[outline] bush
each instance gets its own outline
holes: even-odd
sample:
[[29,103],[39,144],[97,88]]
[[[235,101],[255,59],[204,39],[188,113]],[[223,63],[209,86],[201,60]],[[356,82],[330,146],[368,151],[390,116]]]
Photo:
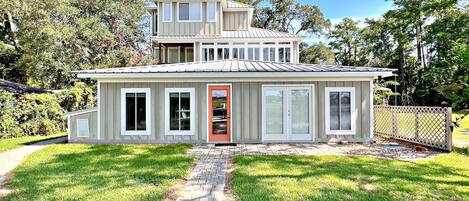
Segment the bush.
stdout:
[[58,95],[58,99],[60,100],[60,106],[66,110],[67,111],[73,111],[85,109],[94,107],[93,92],[93,90],[91,86],[89,86],[82,82],[77,82],[71,87],[61,91]]
[[9,138],[25,136],[53,134],[65,130],[66,114],[65,110],[61,108],[59,103],[55,94],[30,94],[20,95],[11,93],[4,90],[0,90],[0,138]]

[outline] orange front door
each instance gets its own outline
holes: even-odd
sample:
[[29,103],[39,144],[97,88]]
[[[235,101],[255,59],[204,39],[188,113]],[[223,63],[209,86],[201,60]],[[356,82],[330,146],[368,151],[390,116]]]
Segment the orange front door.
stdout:
[[209,128],[209,142],[230,142],[231,128],[231,117],[230,86],[208,86],[208,96]]

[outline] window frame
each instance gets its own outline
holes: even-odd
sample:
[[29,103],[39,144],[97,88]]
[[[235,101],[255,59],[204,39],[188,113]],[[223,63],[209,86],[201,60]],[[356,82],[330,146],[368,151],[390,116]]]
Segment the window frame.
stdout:
[[[165,124],[165,135],[168,136],[173,136],[188,135],[190,136],[195,135],[195,116],[196,118],[195,109],[195,88],[165,88],[165,118],[164,116]],[[170,109],[170,93],[189,93],[190,95],[190,130],[170,130],[170,121],[169,117]]]
[[[218,14],[217,9],[218,11],[217,6],[217,2],[207,2],[206,5],[206,18],[207,22],[216,22],[217,20],[217,12]],[[211,20],[209,17],[209,5],[214,5],[214,19]]]
[[[162,13],[162,22],[172,22],[173,15],[172,11],[173,13],[173,6],[172,2],[165,2],[161,4],[163,5],[162,8],[163,6]],[[169,8],[169,14],[170,16],[169,20],[166,20],[165,17],[165,13],[167,9],[165,9],[166,4],[167,5],[171,6]]]
[[[151,89],[149,88],[121,88],[121,135],[135,136],[136,135],[151,135],[151,128],[152,124],[151,115]],[[128,93],[145,93],[145,103],[146,107],[145,116],[146,129],[144,130],[127,130],[126,127],[126,94]]]
[[[326,135],[355,135],[356,133],[356,127],[357,109],[355,104],[356,96],[355,91],[355,87],[325,87],[325,117]],[[351,129],[349,130],[331,130],[330,127],[330,93],[333,92],[349,92],[350,94],[351,120]],[[340,99],[339,101],[339,106],[340,104]],[[339,114],[339,119],[340,117],[340,112]],[[340,124],[339,127],[340,129]]]
[[[203,21],[202,17],[203,15],[202,13],[203,9],[202,9],[203,7],[202,2],[177,2],[176,15],[177,22],[201,22]],[[188,3],[189,5],[189,20],[180,20],[179,17],[179,4],[182,3]],[[201,10],[200,11],[199,16],[199,20],[191,20],[190,17],[190,4],[199,4]]]

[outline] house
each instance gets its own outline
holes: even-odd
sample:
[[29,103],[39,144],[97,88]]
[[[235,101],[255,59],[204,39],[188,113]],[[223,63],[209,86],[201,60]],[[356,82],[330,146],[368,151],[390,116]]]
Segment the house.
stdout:
[[206,2],[185,1],[161,2],[150,10],[153,14],[154,44],[161,62],[171,64],[76,71],[77,77],[97,80],[98,94],[98,106],[94,109],[69,113],[69,142],[76,143],[278,143],[319,143],[346,140],[350,142],[370,143],[373,137],[373,80],[379,77],[392,76],[393,69],[342,66],[298,63],[298,44],[303,37],[285,33],[259,29],[249,27],[253,8],[244,4],[223,0]]
[[158,1],[157,5],[148,5],[147,9],[151,15],[152,46],[155,58],[161,63],[180,63],[198,61],[211,61],[225,59],[255,60],[279,62],[294,63],[299,63],[299,45],[303,40],[302,36],[270,30],[254,28],[250,26],[253,17],[254,7],[244,4],[229,0],[197,1],[165,0],[167,1]]

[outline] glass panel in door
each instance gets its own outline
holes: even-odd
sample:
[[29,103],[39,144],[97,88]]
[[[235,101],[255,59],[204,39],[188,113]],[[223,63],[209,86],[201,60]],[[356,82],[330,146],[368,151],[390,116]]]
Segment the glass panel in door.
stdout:
[[212,115],[212,133],[215,135],[226,135],[227,133],[227,91],[225,90],[213,90],[212,93]]
[[[310,132],[310,94],[310,89],[305,88],[303,89],[299,88],[297,89],[291,89],[289,94],[290,106],[289,110],[290,114],[290,127],[292,135],[301,134],[309,134]],[[296,136],[292,136],[293,138]]]
[[286,96],[284,87],[269,87],[265,89],[264,93],[265,109],[264,113],[265,121],[265,134],[266,140],[279,140],[286,139],[285,126],[286,128],[285,122],[285,118]]

